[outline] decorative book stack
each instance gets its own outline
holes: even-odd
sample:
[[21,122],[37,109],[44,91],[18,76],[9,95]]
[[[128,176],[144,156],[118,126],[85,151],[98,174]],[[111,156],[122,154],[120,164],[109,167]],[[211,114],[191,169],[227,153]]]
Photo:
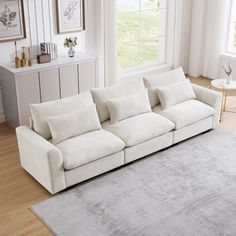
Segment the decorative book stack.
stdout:
[[40,50],[42,54],[50,54],[51,56],[51,60],[54,60],[58,58],[57,47],[58,46],[54,43],[40,43]]

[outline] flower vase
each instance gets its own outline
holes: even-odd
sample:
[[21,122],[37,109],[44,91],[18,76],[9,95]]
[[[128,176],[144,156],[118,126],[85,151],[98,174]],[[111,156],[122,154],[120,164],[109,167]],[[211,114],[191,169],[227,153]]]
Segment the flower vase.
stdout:
[[231,75],[228,75],[226,79],[226,84],[230,84],[231,82]]
[[75,55],[75,50],[73,48],[69,48],[68,53],[69,57],[74,57]]

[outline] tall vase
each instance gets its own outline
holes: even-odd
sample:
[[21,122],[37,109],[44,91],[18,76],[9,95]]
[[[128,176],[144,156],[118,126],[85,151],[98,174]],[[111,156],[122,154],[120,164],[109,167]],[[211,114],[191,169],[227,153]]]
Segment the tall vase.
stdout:
[[231,82],[231,75],[227,75],[226,82],[226,84],[230,84]]
[[73,48],[69,48],[68,53],[69,57],[74,57],[75,55],[75,50]]

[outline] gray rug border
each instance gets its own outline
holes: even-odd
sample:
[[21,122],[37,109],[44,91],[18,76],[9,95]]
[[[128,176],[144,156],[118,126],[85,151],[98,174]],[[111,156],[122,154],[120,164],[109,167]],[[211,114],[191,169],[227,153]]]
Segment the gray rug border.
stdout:
[[57,235],[53,230],[43,219],[44,218],[42,218],[38,215],[37,214],[33,209],[33,206],[34,206],[42,202],[47,201],[45,200],[40,202],[36,204],[35,204],[30,207],[28,208],[30,211],[42,224],[55,236]]

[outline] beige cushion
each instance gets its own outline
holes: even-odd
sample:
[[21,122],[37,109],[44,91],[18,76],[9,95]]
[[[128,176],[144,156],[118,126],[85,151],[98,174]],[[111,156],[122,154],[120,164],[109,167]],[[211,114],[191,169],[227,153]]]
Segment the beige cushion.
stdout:
[[51,136],[50,130],[47,122],[47,118],[51,116],[55,116],[67,114],[72,112],[77,111],[88,106],[89,105],[93,104],[91,93],[88,91],[77,95],[76,95],[66,98],[58,100],[43,103],[39,104],[30,104],[31,112],[32,120],[33,118],[34,129],[38,134],[47,139],[49,139]]
[[157,93],[161,103],[162,108],[165,109],[166,109],[174,105],[182,102],[188,100],[192,99],[196,99],[196,96],[192,88],[190,81],[186,79],[185,81],[180,82],[162,87],[157,88]]
[[110,120],[112,124],[113,124],[121,120],[140,114],[148,112],[151,112],[151,109],[149,101],[148,94],[146,89],[143,89],[142,91],[126,96],[119,98],[113,99],[109,99],[108,102],[108,107],[110,115]]
[[66,170],[69,170],[86,164],[91,162],[118,152],[122,150],[125,146],[124,142],[114,135],[106,131],[101,129],[101,130],[94,131],[83,134],[66,140],[56,145],[62,152],[63,160],[63,165]]
[[129,95],[145,88],[142,80],[136,80],[134,81],[124,82],[116,85],[107,87],[105,88],[101,88],[91,89],[91,91],[94,101],[96,104],[100,122],[103,122],[111,118],[108,110],[107,103],[108,99],[118,98]]
[[110,121],[104,122],[102,125],[103,128],[119,137],[126,143],[126,147],[128,147],[133,146],[148,140],[164,134],[169,132],[170,131],[175,127],[173,123],[164,117],[161,116],[151,112],[150,113],[146,113],[139,115],[126,119],[114,124],[111,124]]
[[185,81],[185,75],[182,68],[180,68],[160,74],[158,74],[150,76],[145,76],[144,79],[144,83],[146,88],[148,88],[149,98],[151,106],[152,107],[156,106],[160,101],[156,92],[156,88],[183,81],[184,79]]
[[153,111],[154,112],[163,116],[170,120],[175,124],[176,128],[176,129],[180,129],[184,127],[204,119],[215,114],[216,113],[215,109],[214,109],[208,105],[196,100],[190,100],[183,102],[173,106],[165,110],[159,105],[154,108]]
[[47,118],[47,120],[52,136],[52,140],[53,144],[56,144],[62,141],[75,136],[80,135],[87,132],[96,130],[101,129],[101,127],[97,113],[95,104],[91,105],[78,111],[71,113],[59,116],[55,116]]

